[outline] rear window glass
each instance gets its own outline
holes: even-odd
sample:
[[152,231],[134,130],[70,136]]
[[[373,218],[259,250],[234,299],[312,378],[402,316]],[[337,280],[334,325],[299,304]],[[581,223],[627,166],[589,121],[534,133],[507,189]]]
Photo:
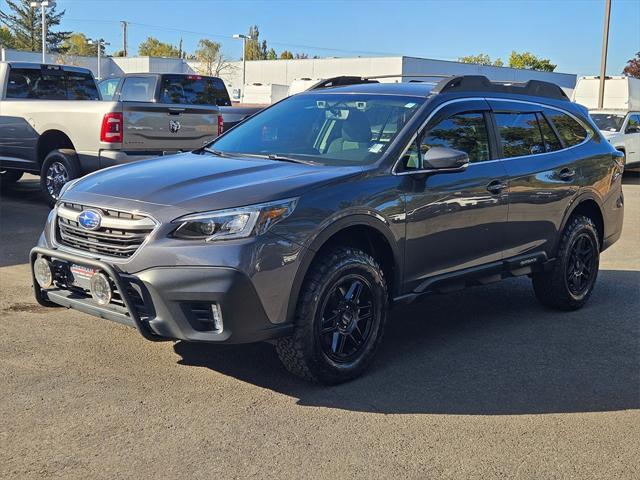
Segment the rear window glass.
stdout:
[[155,94],[155,77],[126,77],[121,90],[120,98],[122,101],[143,102],[153,102]]
[[542,153],[546,151],[545,147],[535,113],[496,113],[495,117],[500,135],[503,151],[503,156],[509,158]]
[[57,100],[95,100],[99,99],[97,87],[91,74],[79,72],[64,72],[61,68],[51,67],[47,69],[30,69],[12,68],[10,71],[7,86],[6,98]]
[[195,75],[164,75],[162,78],[160,98],[160,103],[195,105],[207,105],[230,106],[231,104],[225,85],[221,79],[214,77],[206,77]]
[[570,116],[556,110],[545,109],[544,113],[547,118],[552,122],[565,145],[565,147],[570,147],[582,143],[587,138],[588,133],[583,126]]

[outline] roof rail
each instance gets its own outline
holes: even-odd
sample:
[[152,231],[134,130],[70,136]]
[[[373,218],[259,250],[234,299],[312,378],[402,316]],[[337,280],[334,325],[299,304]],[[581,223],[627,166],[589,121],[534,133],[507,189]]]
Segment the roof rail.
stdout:
[[327,88],[341,86],[345,86],[359,84],[376,83],[380,83],[376,80],[370,80],[366,78],[358,76],[338,76],[322,80],[307,89],[308,91]]
[[453,92],[452,93],[467,91],[479,92],[506,93],[526,95],[569,101],[569,99],[563,90],[556,84],[544,81],[536,80],[530,80],[526,82],[490,81],[487,77],[478,75],[468,75],[464,76],[458,76],[440,81],[432,91],[433,94]]

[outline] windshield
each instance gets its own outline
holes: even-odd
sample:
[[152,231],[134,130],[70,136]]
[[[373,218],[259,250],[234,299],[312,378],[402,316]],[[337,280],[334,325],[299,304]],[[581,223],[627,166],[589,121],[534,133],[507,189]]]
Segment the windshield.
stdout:
[[591,117],[597,126],[599,130],[604,131],[619,132],[621,128],[624,121],[625,115],[617,114],[607,114],[601,113],[597,114],[593,113],[592,112]]
[[211,148],[222,154],[249,154],[262,156],[285,157],[291,160],[308,161],[328,165],[355,165],[372,163],[380,158],[401,129],[414,114],[425,99],[420,98],[383,95],[315,93],[294,96],[250,118],[211,144]]

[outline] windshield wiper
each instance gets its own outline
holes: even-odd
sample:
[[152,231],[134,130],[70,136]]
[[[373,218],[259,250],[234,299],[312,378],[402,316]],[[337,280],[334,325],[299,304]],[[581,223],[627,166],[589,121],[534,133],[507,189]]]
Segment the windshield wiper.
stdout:
[[294,158],[277,154],[270,154],[266,157],[272,160],[281,161],[304,164],[309,165],[317,165],[317,163],[311,161]]
[[206,146],[203,150],[214,155],[222,157],[227,157],[228,155],[221,151],[207,147]]

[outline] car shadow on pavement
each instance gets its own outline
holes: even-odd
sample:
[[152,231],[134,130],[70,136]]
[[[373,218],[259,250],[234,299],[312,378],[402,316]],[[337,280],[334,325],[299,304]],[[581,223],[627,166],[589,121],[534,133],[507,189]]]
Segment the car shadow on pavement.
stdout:
[[30,249],[35,246],[44,227],[50,209],[45,203],[40,193],[39,177],[29,176],[10,188],[3,188],[0,192],[0,267],[23,264],[27,262]]
[[640,322],[640,271],[601,271],[595,292],[585,308],[576,312],[558,312],[544,308],[537,303],[528,279],[521,278],[451,294],[431,296],[421,302],[395,310],[388,325],[385,340],[373,366],[363,377],[343,385],[326,387],[308,384],[289,375],[280,364],[273,346],[266,343],[234,346],[176,343],[174,349],[181,357],[180,364],[205,367],[241,380],[297,398],[299,405],[385,413],[474,414],[489,415],[594,412],[640,408]]

